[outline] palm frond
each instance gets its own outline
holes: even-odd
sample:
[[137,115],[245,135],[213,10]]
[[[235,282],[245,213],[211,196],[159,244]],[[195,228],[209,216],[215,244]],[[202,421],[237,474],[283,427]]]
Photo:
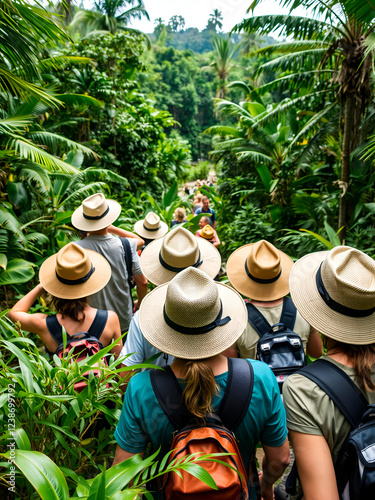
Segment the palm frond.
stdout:
[[81,65],[93,64],[94,60],[88,57],[76,56],[62,56],[60,55],[58,56],[42,59],[39,62],[39,66],[42,71],[47,71],[53,69],[58,69],[65,68],[68,64]]
[[97,99],[93,97],[88,95],[78,94],[56,94],[56,97],[63,103],[70,105],[85,105],[97,107],[102,107],[103,103]]
[[73,203],[77,202],[81,203],[82,200],[87,197],[98,192],[109,190],[107,184],[103,182],[95,182],[88,185],[83,186],[79,187],[79,188],[75,186],[75,191],[66,197],[59,203],[59,207],[60,207],[69,203]]
[[315,84],[322,85],[321,81],[317,82],[317,78],[320,77],[320,81],[323,77],[323,82],[326,81],[333,75],[334,71],[330,69],[321,69],[323,70],[302,71],[284,76],[276,79],[268,83],[257,88],[257,92],[262,95],[275,90],[281,91],[289,89],[295,89],[299,90],[302,88],[308,88]]
[[36,131],[34,132],[30,132],[29,136],[35,140],[39,141],[42,144],[54,148],[59,144],[64,144],[72,150],[80,150],[90,156],[92,156],[97,160],[99,157],[94,151],[87,147],[81,144],[71,140],[63,136],[47,131]]
[[238,128],[234,127],[218,125],[216,125],[210,127],[203,132],[204,134],[225,136],[229,135],[237,137],[241,137],[242,135],[241,131]]
[[51,187],[51,183],[50,178],[47,172],[41,166],[37,164],[32,164],[30,163],[23,167],[19,171],[19,177],[24,179],[29,184],[34,181],[38,188],[39,192],[43,195],[48,196],[48,191]]
[[0,227],[4,228],[8,230],[14,234],[24,243],[25,243],[25,238],[21,230],[19,222],[15,216],[8,210],[1,208],[0,209]]
[[331,44],[323,40],[293,40],[274,44],[257,50],[249,53],[249,57],[258,56],[272,56],[275,54],[282,54],[302,52],[308,50],[323,49],[328,50]]
[[301,67],[308,71],[316,68],[327,51],[324,49],[316,49],[314,50],[301,51],[290,55],[290,53],[269,61],[265,63],[257,70],[256,74],[263,72],[298,71]]
[[92,182],[98,180],[108,182],[112,182],[125,187],[129,187],[129,181],[124,177],[110,170],[105,169],[101,168],[92,167],[82,170],[77,176],[77,178],[83,181],[88,182]]

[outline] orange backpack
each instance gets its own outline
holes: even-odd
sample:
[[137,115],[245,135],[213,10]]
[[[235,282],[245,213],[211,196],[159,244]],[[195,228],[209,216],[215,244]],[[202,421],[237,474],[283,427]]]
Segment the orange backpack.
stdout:
[[243,419],[248,409],[251,399],[254,379],[252,365],[247,360],[228,358],[228,379],[226,389],[218,412],[207,416],[205,426],[198,426],[194,419],[181,404],[182,391],[169,365],[165,370],[151,370],[151,383],[159,403],[173,426],[177,429],[171,447],[172,452],[169,458],[169,462],[196,453],[204,454],[213,453],[230,453],[234,454],[217,458],[231,467],[215,462],[199,462],[214,480],[219,489],[215,490],[187,472],[180,470],[181,478],[177,473],[173,472],[168,475],[163,487],[164,499],[169,500],[181,500],[190,498],[196,500],[245,500],[249,499],[248,482],[248,475],[241,457],[233,430],[238,426]]

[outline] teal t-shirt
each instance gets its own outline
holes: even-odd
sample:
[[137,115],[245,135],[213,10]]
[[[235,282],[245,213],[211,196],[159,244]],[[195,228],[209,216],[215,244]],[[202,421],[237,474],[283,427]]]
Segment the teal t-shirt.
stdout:
[[[174,429],[158,402],[151,385],[149,371],[137,373],[131,379],[126,392],[121,416],[115,432],[115,438],[120,447],[131,453],[140,453],[146,449],[147,443],[151,442],[152,448],[156,450],[161,447],[160,460],[169,450]],[[252,397],[248,410],[243,420],[234,432],[239,443],[239,449],[245,466],[248,470],[252,452],[259,441],[266,446],[274,447],[281,446],[287,437],[286,416],[275,377],[267,364],[259,361],[249,360],[252,364],[254,369],[254,385]],[[228,371],[215,377],[220,390],[220,396],[214,396],[213,403],[214,410],[218,409],[227,383]]]

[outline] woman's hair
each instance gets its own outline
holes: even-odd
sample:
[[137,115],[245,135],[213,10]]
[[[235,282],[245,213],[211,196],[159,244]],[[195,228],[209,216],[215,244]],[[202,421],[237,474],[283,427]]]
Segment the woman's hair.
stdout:
[[184,380],[186,381],[186,385],[183,391],[182,400],[187,410],[199,420],[204,420],[207,414],[212,412],[212,397],[218,393],[218,387],[215,380],[212,368],[202,360],[179,360],[183,362],[184,368]]
[[201,203],[203,195],[201,193],[197,193],[195,197],[194,202],[199,203]]
[[83,323],[85,319],[84,309],[85,309],[88,303],[86,297],[72,300],[60,298],[53,296],[51,298],[51,305],[56,312],[61,314],[63,317],[66,316],[71,318],[76,321]]
[[324,335],[322,335],[323,344],[326,349],[331,351],[332,354],[339,353],[343,353],[353,362],[357,377],[360,384],[366,391],[375,391],[375,384],[372,380],[371,376],[372,368],[375,362],[375,344],[363,345],[358,345],[348,344],[336,341]]
[[182,207],[177,207],[174,213],[174,217],[176,221],[183,222],[186,218],[186,212],[184,208]]

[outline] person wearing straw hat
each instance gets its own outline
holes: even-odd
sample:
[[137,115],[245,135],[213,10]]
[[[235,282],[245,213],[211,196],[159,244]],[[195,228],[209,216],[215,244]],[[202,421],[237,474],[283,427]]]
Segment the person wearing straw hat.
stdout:
[[[50,332],[51,323],[57,321],[59,327],[63,326],[69,335],[87,331],[93,326],[91,334],[99,339],[104,347],[121,337],[120,323],[117,314],[113,311],[99,311],[88,304],[87,298],[104,287],[110,279],[111,271],[109,264],[104,257],[93,251],[83,249],[74,243],[69,243],[58,252],[45,260],[40,268],[39,277],[40,283],[32,290],[18,301],[8,313],[8,317],[14,322],[20,322],[22,329],[38,335],[44,343],[47,352],[52,356],[58,347],[58,344]],[[45,289],[52,297],[52,307],[56,310],[56,315],[48,315],[41,313],[28,314],[29,309]],[[100,313],[103,318],[107,317],[105,324],[101,326],[100,331],[96,331],[94,324]],[[121,339],[111,351],[117,356],[123,347]]]
[[208,217],[202,217],[199,221],[199,225],[201,229],[196,232],[196,236],[201,237],[207,240],[211,243],[217,248],[219,247],[221,243],[216,231],[210,226]]
[[[141,266],[148,280],[155,285],[160,285],[169,281],[181,271],[191,266],[195,266],[205,272],[212,278],[216,276],[221,266],[221,258],[219,253],[209,242],[195,236],[189,231],[184,228],[179,227],[165,235],[163,239],[158,239],[146,247],[141,256]],[[173,362],[173,357],[157,349],[144,338],[139,327],[137,311],[131,321],[126,343],[120,355],[128,357],[122,363],[127,366],[135,365],[143,362],[154,356],[160,354],[153,362],[160,366],[165,366]]]
[[[306,255],[295,263],[290,275],[290,290],[292,298],[300,314],[315,328],[321,332],[327,352],[322,359],[334,365],[347,374],[361,391],[369,403],[375,403],[375,261],[359,250],[344,246],[338,246],[329,251],[318,252]],[[314,382],[301,374],[297,373],[290,376],[284,384],[283,392],[289,430],[295,453],[296,461],[305,499],[334,500],[339,498],[336,482],[334,468],[340,449],[350,430],[351,426],[339,409],[325,392]]]
[[160,217],[154,212],[149,212],[144,219],[136,222],[134,226],[134,231],[146,241],[142,248],[142,252],[150,242],[163,236],[168,232],[168,226],[165,222],[161,221]]
[[[293,265],[292,259],[266,240],[260,241],[242,246],[232,253],[227,262],[227,275],[230,282],[235,289],[250,300],[253,305],[258,309],[271,326],[278,323],[282,313],[284,297],[289,293],[289,275]],[[303,319],[301,315],[297,312],[293,331],[300,336],[307,354],[315,358],[320,357],[323,353],[321,340],[319,334]],[[248,321],[246,329],[237,342],[237,347],[240,357],[255,359],[259,335]]]
[[[199,268],[189,267],[174,276],[170,282],[159,286],[148,294],[142,303],[139,313],[140,328],[146,339],[159,350],[175,356],[171,368],[183,390],[183,403],[203,424],[208,413],[218,410],[228,379],[228,358],[220,354],[234,343],[241,334],[247,321],[246,307],[240,295],[229,286],[216,282]],[[263,498],[269,500],[273,499],[273,484],[282,474],[289,461],[289,449],[284,410],[276,381],[269,367],[264,363],[249,360],[254,370],[254,382],[251,401],[243,419],[235,430],[241,455],[247,471],[256,445],[261,440],[265,452],[261,480]],[[150,371],[144,371],[131,378],[125,396],[123,409],[115,433],[117,444],[114,465],[138,453],[143,453],[150,441],[154,450],[161,448],[161,457],[167,452],[175,429],[161,407],[152,387]]]
[[[119,217],[121,210],[120,204],[114,200],[107,200],[102,193],[97,193],[85,199],[72,215],[72,223],[77,229],[90,232],[86,238],[76,243],[82,247],[98,252],[108,260],[112,270],[112,275],[108,284],[98,292],[90,297],[89,302],[91,306],[101,309],[112,309],[118,314],[122,333],[127,332],[133,312],[131,291],[128,280],[128,275],[123,245],[119,238],[110,234],[110,229],[113,222]],[[137,248],[137,240],[133,238],[128,238],[131,250],[132,266],[132,274],[136,287],[138,300],[134,301],[134,311],[137,310],[143,298],[147,292],[147,281],[141,270]]]

